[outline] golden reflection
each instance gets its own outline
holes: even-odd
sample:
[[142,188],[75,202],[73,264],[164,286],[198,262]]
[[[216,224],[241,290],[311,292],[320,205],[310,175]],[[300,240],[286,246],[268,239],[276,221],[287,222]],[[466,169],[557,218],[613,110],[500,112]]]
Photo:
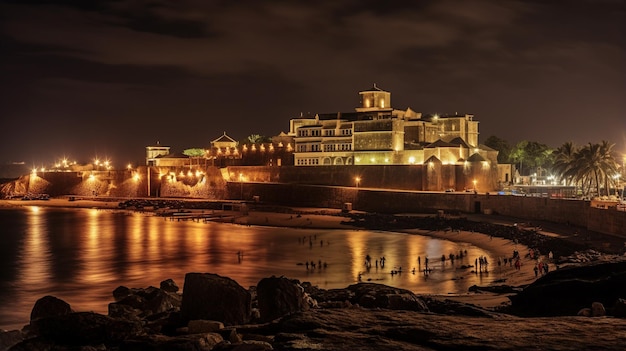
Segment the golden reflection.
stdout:
[[48,284],[51,276],[50,271],[50,259],[49,261],[50,249],[47,234],[45,218],[39,207],[34,206],[30,208],[30,212],[27,216],[27,229],[24,234],[24,244],[19,263],[18,268],[21,273],[20,285],[33,289],[40,288]]
[[141,261],[143,252],[141,245],[142,240],[141,233],[142,223],[143,221],[141,216],[137,215],[129,215],[129,230],[127,242],[127,248],[129,259],[128,267],[130,271],[134,271],[135,267],[135,263]]
[[79,252],[83,254],[81,256],[84,269],[79,275],[84,282],[91,284],[102,282],[103,278],[103,271],[105,261],[98,258],[101,256],[106,256],[105,247],[101,247],[99,240],[99,228],[101,224],[98,217],[98,209],[87,209],[86,228],[86,237],[84,241],[84,247],[79,247]]
[[367,246],[365,242],[364,237],[360,232],[356,232],[352,231],[347,234],[346,238],[347,244],[350,254],[348,258],[350,261],[351,270],[351,274],[354,278],[356,282],[359,276],[365,269],[365,260],[368,253],[366,253],[367,249]]

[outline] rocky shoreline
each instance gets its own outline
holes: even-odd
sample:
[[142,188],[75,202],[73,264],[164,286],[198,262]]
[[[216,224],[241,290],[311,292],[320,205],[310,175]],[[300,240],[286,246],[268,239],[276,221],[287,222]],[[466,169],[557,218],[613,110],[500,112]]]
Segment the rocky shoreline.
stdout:
[[510,298],[510,303],[489,308],[440,296],[419,296],[410,291],[373,283],[359,283],[340,289],[320,289],[308,283],[281,277],[267,277],[247,290],[231,279],[208,273],[187,273],[182,292],[173,280],[162,281],[159,287],[131,288],[121,286],[113,291],[107,315],[90,312],[73,311],[69,303],[50,296],[41,297],[33,308],[29,324],[20,330],[0,331],[0,350],[336,350],[452,350],[465,349],[488,350],[622,350],[626,324],[626,258],[590,244],[542,234],[534,228],[473,221],[460,216],[427,216],[417,217],[354,213],[341,219],[343,225],[374,230],[406,231],[416,229],[441,233],[464,231],[506,239],[544,253],[552,251],[559,268],[524,286],[497,285],[471,287],[473,294],[502,294]]
[[110,302],[107,315],[90,312],[75,312],[68,303],[48,295],[37,301],[31,313],[30,323],[20,331],[0,332],[0,350],[20,351],[25,350],[218,350],[445,350],[468,349],[495,350],[622,350],[626,326],[626,261],[622,256],[614,259],[568,267],[548,274],[512,296],[510,307],[493,310],[440,298],[416,295],[410,291],[373,283],[358,283],[342,289],[325,290],[284,277],[263,278],[256,286],[245,289],[230,278],[208,273],[188,273],[185,277],[183,293],[172,279],[161,282],[160,287],[132,288],[121,286],[113,291],[114,302]]

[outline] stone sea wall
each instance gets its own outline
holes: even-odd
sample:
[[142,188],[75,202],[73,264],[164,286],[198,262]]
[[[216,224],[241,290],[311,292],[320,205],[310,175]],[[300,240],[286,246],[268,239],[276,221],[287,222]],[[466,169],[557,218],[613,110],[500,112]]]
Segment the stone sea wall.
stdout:
[[415,192],[396,190],[384,190],[357,188],[288,184],[242,183],[228,183],[228,192],[230,198],[251,200],[256,196],[263,202],[288,206],[341,208],[349,202],[354,210],[383,213],[435,213],[439,210],[450,212],[475,213],[488,213],[497,214],[530,220],[542,220],[582,227],[593,231],[620,236],[626,238],[626,212],[613,209],[602,209],[592,208],[589,201],[522,196],[463,193]]

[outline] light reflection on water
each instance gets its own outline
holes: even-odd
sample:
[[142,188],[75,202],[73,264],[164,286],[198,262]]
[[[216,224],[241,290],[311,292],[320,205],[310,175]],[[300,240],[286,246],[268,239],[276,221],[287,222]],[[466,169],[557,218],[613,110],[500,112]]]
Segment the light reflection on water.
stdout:
[[[138,287],[157,286],[161,281],[172,277],[182,289],[185,274],[189,272],[208,272],[230,277],[246,288],[257,284],[260,279],[274,275],[308,281],[322,288],[342,288],[357,282],[359,272],[363,281],[371,281],[408,289],[418,293],[462,293],[484,278],[494,280],[497,276],[483,277],[455,268],[462,264],[472,264],[476,257],[490,254],[474,246],[407,234],[353,230],[327,230],[257,227],[215,223],[179,222],[137,213],[90,209],[64,209],[30,207],[24,209],[0,210],[3,242],[0,273],[0,329],[16,329],[27,323],[35,301],[45,295],[53,295],[70,303],[74,310],[106,313],[108,303],[113,301],[112,292],[118,286]],[[427,255],[434,272],[428,276],[410,271],[417,265],[418,255],[423,263]],[[441,254],[456,253],[467,249],[468,256],[460,262],[441,264]],[[366,271],[364,264],[366,255],[372,256],[372,268]],[[384,256],[387,260],[384,269],[374,262]],[[317,263],[318,267],[306,269],[305,261]],[[401,268],[403,273],[394,275],[389,272]],[[319,269],[319,261],[328,265]]]

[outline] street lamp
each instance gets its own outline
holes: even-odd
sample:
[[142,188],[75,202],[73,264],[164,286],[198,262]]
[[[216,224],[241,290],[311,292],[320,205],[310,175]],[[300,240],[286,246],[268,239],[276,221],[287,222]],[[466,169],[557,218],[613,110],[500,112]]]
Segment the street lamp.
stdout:
[[357,189],[359,186],[359,182],[360,184],[361,178],[359,177],[355,177],[355,181],[356,187]]

